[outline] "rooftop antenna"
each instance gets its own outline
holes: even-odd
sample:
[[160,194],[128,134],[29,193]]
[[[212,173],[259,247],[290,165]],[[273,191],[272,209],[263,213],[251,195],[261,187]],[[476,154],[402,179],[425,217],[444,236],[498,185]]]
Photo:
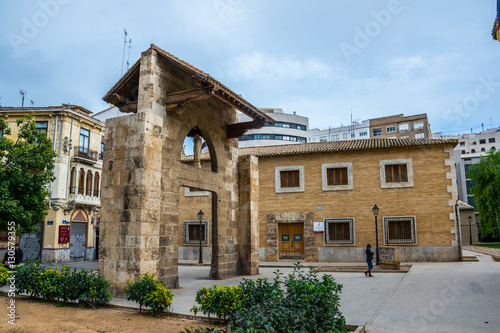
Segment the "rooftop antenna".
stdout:
[[121,75],[122,77],[123,73],[124,58],[127,42],[127,34],[128,36],[126,29],[124,29],[124,45],[122,58]]
[[24,107],[24,98],[26,94],[26,90],[24,90],[20,89],[19,94],[21,97],[22,95],[22,107]]
[[128,52],[128,56],[126,64],[127,64],[127,72],[129,68],[129,66],[130,53],[131,45],[131,37],[129,40]]
[[34,106],[35,102],[34,100],[30,100],[30,103],[32,107]]

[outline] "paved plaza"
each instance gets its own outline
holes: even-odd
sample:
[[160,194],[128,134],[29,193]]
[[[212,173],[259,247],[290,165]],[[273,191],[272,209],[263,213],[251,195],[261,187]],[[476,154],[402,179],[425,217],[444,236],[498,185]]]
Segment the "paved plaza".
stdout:
[[[496,262],[488,255],[474,252],[464,251],[464,255],[477,257],[479,262],[427,263],[414,263],[408,273],[374,273],[374,278],[367,278],[361,273],[351,273],[337,272],[320,274],[331,274],[340,283],[344,285],[341,297],[341,309],[349,324],[366,325],[367,332],[498,332],[500,325],[500,262]],[[286,274],[292,271],[292,263],[261,263],[259,276],[238,277],[217,281],[208,279],[210,266],[187,265],[186,261],[179,268],[180,288],[174,290],[173,312],[190,314],[196,292],[200,287],[214,284],[221,285],[237,285],[244,278],[256,279],[265,277],[272,279],[276,268]],[[98,262],[71,263],[74,268],[96,269]],[[114,298],[112,304],[137,307],[136,303]],[[333,265],[329,263],[313,263],[313,265]]]

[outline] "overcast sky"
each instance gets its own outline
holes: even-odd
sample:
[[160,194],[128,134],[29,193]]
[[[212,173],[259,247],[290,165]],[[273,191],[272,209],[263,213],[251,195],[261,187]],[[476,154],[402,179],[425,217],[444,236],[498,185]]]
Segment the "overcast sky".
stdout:
[[[210,74],[258,107],[275,107],[309,117],[310,128],[326,128],[349,124],[351,109],[354,121],[402,113],[406,115],[428,113],[432,131],[455,134],[481,130],[481,122],[487,128],[500,126],[500,43],[492,39],[491,32],[496,12],[496,0],[380,0],[285,0],[204,0],[128,1],[25,0],[21,1],[2,1],[0,8],[0,104],[4,106],[21,106],[20,89],[26,90],[25,106],[45,106],[65,103],[78,104],[96,113],[108,106],[100,99],[121,76],[124,28],[132,40],[129,60],[131,65],[153,43]],[[125,53],[125,62],[128,58],[128,48]]]

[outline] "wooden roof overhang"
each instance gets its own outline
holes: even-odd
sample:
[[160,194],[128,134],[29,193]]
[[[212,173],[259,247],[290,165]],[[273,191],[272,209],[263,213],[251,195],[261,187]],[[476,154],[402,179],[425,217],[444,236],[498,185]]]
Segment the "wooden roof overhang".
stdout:
[[[261,128],[267,123],[274,124],[276,121],[265,113],[257,108],[223,84],[203,71],[180,59],[151,43],[150,49],[154,50],[165,59],[188,74],[193,78],[193,83],[196,88],[172,93],[168,93],[165,97],[165,108],[166,112],[175,112],[185,107],[189,102],[208,98],[212,96],[235,108],[250,117],[253,120],[249,122],[230,124],[227,125],[227,138],[236,138],[241,136],[248,130]],[[137,104],[139,83],[140,63],[140,59],[129,69],[103,98],[103,100],[116,106],[123,112],[137,112]]]

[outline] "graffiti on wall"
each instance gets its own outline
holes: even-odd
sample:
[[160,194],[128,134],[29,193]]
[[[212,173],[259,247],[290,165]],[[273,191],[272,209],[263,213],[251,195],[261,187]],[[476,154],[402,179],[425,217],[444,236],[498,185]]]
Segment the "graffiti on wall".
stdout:
[[24,234],[20,237],[19,244],[20,247],[23,251],[23,261],[35,260],[40,259],[41,247],[41,238],[39,233],[32,233],[28,234]]
[[73,234],[71,235],[70,244],[70,255],[71,261],[77,261],[84,260],[86,250],[85,243],[85,234]]

